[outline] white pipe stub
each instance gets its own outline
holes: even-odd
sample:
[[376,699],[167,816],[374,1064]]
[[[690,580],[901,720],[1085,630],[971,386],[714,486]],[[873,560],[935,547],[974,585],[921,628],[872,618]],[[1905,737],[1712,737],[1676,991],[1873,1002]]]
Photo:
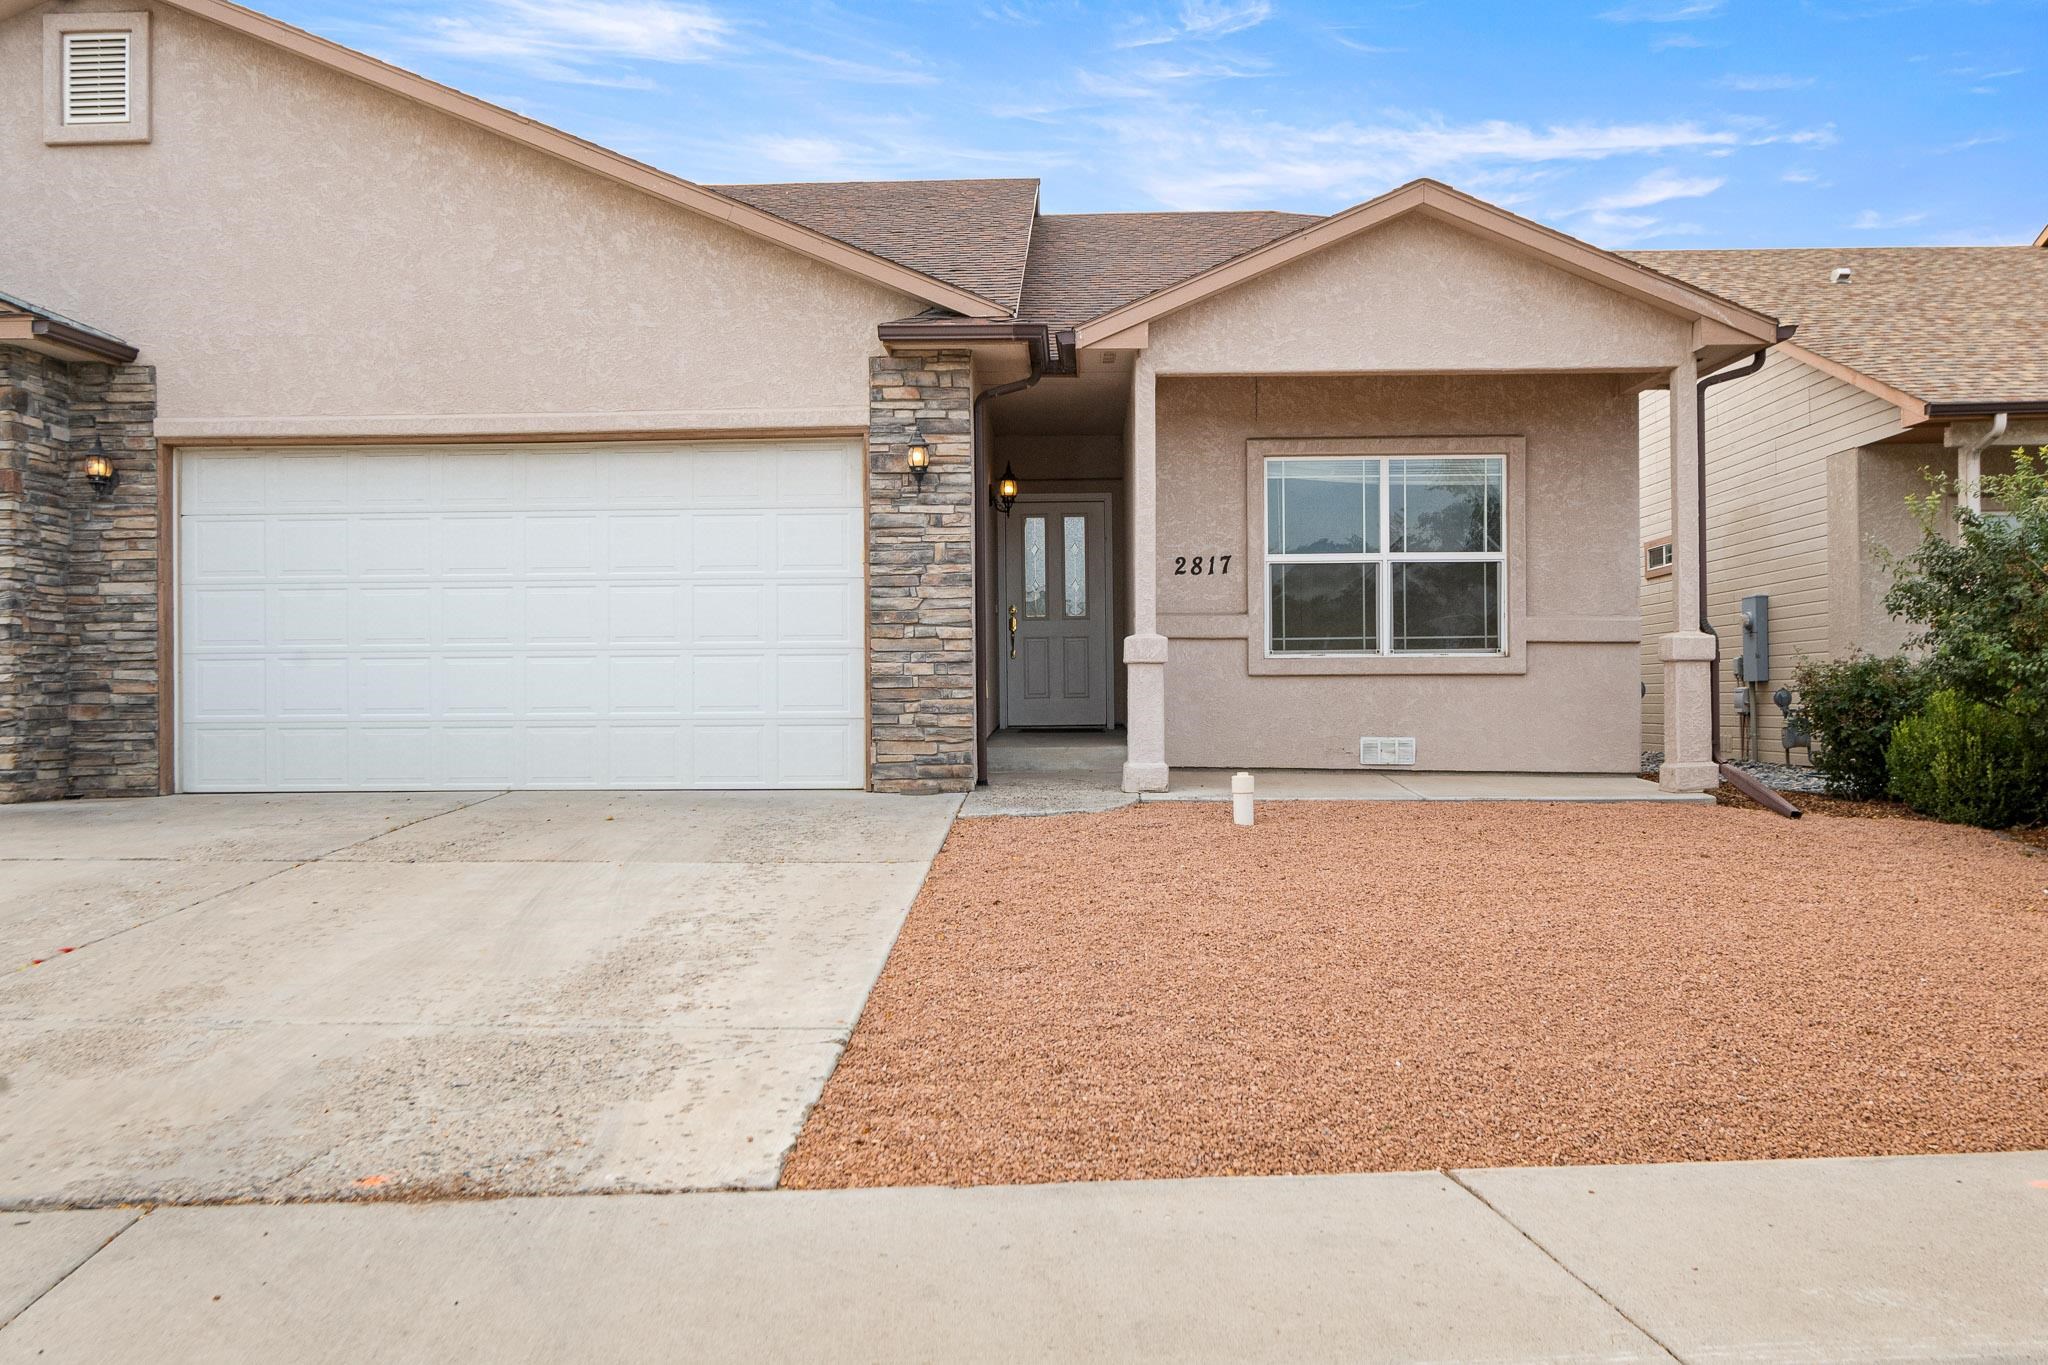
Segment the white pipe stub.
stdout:
[[1234,824],[1241,826],[1251,826],[1254,822],[1254,778],[1250,772],[1238,772],[1233,776],[1231,786]]

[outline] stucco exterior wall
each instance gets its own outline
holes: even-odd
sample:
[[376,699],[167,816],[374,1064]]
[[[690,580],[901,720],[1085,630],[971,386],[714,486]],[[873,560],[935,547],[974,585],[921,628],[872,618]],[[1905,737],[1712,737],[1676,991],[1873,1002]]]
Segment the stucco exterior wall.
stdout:
[[1674,364],[1691,337],[1689,323],[1552,266],[1497,246],[1439,220],[1413,215],[1371,229],[1150,324],[1149,355],[1157,373],[1226,374],[1662,369]]
[[[1773,677],[1761,689],[1757,713],[1764,759],[1782,761],[1782,719],[1768,694],[1790,680],[1802,657],[1834,657],[1853,643],[1867,649],[1887,647],[1880,635],[1863,636],[1869,560],[1855,525],[1859,448],[1900,431],[1896,406],[1782,354],[1772,353],[1757,375],[1708,390],[1708,614],[1721,639],[1721,725],[1724,757],[1741,757],[1732,666],[1740,640],[1740,598],[1757,593],[1769,595]],[[1667,395],[1659,392],[1642,395],[1639,445],[1644,494],[1639,542],[1669,533]],[[1641,664],[1645,693],[1641,744],[1646,750],[1663,747],[1662,674],[1656,638],[1672,628],[1670,578],[1644,579],[1637,561],[1644,627]]]
[[[1416,736],[1418,769],[1633,772],[1636,762],[1637,521],[1636,404],[1625,379],[1612,375],[1498,375],[1486,376],[1166,378],[1158,385],[1158,561],[1149,567],[1158,596],[1159,631],[1168,637],[1166,758],[1174,766],[1357,768],[1360,735]],[[1252,594],[1263,592],[1263,566],[1246,558],[1252,494],[1250,442],[1264,438],[1521,437],[1522,559],[1510,562],[1509,597],[1523,591],[1527,615],[1504,660],[1388,660],[1380,673],[1279,676],[1254,672],[1265,646],[1252,625]],[[1230,575],[1174,576],[1174,555],[1234,555]]]
[[920,303],[172,9],[153,10],[153,129],[146,145],[48,146],[42,140],[41,26],[33,12],[0,23],[0,183],[36,189],[7,199],[5,289],[109,330],[138,346],[161,377],[159,433],[169,438],[306,435],[375,437],[499,433],[864,428],[876,324],[918,310]]

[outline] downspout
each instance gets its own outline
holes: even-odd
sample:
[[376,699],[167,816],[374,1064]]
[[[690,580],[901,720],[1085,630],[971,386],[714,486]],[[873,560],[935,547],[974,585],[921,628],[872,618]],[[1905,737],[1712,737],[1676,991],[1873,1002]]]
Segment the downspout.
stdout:
[[[1045,347],[1043,343],[1027,346],[1030,369],[1026,378],[986,389],[976,395],[971,406],[971,438],[976,504],[976,524],[980,526],[988,481],[987,440],[985,433],[985,404],[990,400],[1034,387],[1045,375]],[[983,669],[991,679],[994,675],[993,650],[984,625],[995,616],[979,609],[991,602],[989,585],[982,580],[977,563],[976,593],[977,619],[975,632],[977,665],[975,682],[977,704],[975,725],[976,783],[984,786],[988,780],[987,729],[978,710],[986,690],[983,685]],[[993,561],[993,527],[987,541],[991,552],[986,558]],[[977,552],[982,548],[983,536],[977,533]],[[999,576],[992,571],[987,577],[991,583]]]
[[1763,367],[1769,348],[1757,352],[1746,366],[1699,379],[1696,388],[1696,412],[1698,457],[1697,570],[1700,599],[1699,629],[1716,640],[1716,659],[1710,674],[1710,751],[1722,779],[1759,804],[1787,818],[1799,818],[1801,812],[1778,793],[1741,770],[1721,761],[1720,663],[1717,632],[1710,619],[1708,604],[1707,429],[1707,390],[1712,386],[1755,375]]

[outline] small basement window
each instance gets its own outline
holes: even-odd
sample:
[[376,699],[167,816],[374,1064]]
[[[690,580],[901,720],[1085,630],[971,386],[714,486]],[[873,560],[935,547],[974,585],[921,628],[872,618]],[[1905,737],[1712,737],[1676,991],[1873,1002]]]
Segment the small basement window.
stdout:
[[1647,542],[1644,548],[1644,575],[1647,580],[1672,574],[1674,560],[1674,551],[1671,537],[1665,537]]
[[45,15],[45,141],[52,144],[145,142],[149,140],[148,14],[66,13]]

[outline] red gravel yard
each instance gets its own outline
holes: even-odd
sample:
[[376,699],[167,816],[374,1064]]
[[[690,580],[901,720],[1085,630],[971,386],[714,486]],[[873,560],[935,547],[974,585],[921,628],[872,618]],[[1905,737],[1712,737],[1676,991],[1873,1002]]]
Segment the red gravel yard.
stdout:
[[1756,811],[1714,807],[1269,802],[1245,831],[1219,805],[1147,804],[1102,814],[957,822],[783,1176],[790,1187],[984,1183],[2048,1148],[2048,857],[1984,832],[1919,822],[1812,816],[1795,823]]

